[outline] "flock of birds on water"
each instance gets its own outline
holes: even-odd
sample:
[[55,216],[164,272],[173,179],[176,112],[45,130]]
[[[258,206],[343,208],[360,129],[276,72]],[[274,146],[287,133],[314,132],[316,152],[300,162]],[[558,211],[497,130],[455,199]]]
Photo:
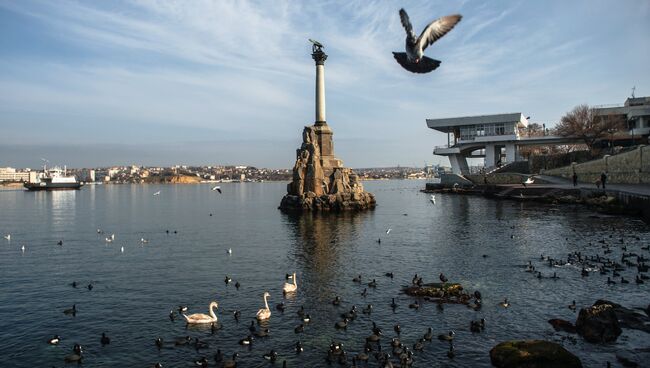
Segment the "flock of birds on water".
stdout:
[[[571,253],[564,259],[541,255],[537,267],[531,260],[524,266],[524,271],[532,274],[539,279],[559,279],[558,273],[544,275],[540,269],[545,265],[552,269],[558,267],[570,267],[580,270],[581,277],[588,277],[594,273],[607,276],[607,285],[631,283],[621,274],[628,270],[636,270],[633,283],[642,284],[648,280],[648,259],[642,252],[649,252],[649,246],[642,243],[640,237],[634,237],[638,244],[633,244],[622,237],[616,239],[611,235],[595,243],[588,242],[589,247],[599,245],[603,254],[586,255],[578,251]],[[332,340],[322,357],[326,363],[353,367],[374,365],[380,367],[411,367],[417,360],[416,354],[426,349],[427,344],[434,340],[448,344],[446,355],[449,360],[456,356],[454,330],[435,335],[431,326],[422,331],[421,337],[409,343],[401,340],[402,327],[397,323],[392,326],[393,336],[389,340],[384,330],[372,320],[372,329],[367,332],[361,351],[351,351],[341,342]],[[201,355],[191,363],[199,368],[212,366],[229,368],[238,367],[239,352],[225,353],[218,348],[210,358],[202,353],[211,345],[197,337],[188,336],[173,338],[171,342],[159,335],[152,343],[158,350],[183,347],[193,348]],[[168,317],[173,322],[180,318],[188,326],[194,325],[207,326],[211,335],[223,327],[215,311],[220,307],[216,300],[208,303],[208,313],[188,313],[188,306],[182,305],[170,310]],[[264,292],[262,296],[263,304],[248,327],[248,332],[237,342],[251,350],[257,340],[271,337],[271,331],[264,323],[272,318],[272,310],[268,303],[270,292]],[[364,307],[353,305],[348,309],[343,307],[343,300],[337,295],[331,301],[332,308],[341,308],[340,320],[334,322],[332,328],[338,330],[348,330],[361,315],[371,318],[375,306],[369,304]],[[299,337],[313,320],[303,305],[294,311],[297,319],[293,332]],[[281,356],[277,350],[271,349],[260,354],[259,359],[273,365],[287,366],[287,359]],[[285,274],[286,281],[282,290],[284,298],[292,298],[298,291],[297,274]],[[65,363],[83,363],[84,350],[79,343],[74,343],[70,352],[63,359]],[[366,280],[359,274],[350,281],[365,286],[360,295],[365,298],[369,289],[377,288],[378,282],[375,278]],[[485,317],[469,321],[469,331],[480,334],[486,327]],[[483,295],[476,290],[473,295],[474,302],[467,306],[477,311],[481,309]],[[292,313],[283,301],[274,306],[277,313]],[[291,349],[299,356],[305,349],[298,338]],[[63,314],[75,317],[79,311],[74,303],[70,308],[63,309]],[[92,292],[94,283],[83,284],[73,281],[70,285],[74,288],[82,287]],[[99,338],[101,346],[110,345],[111,339],[104,331]],[[47,340],[49,345],[58,345],[63,339],[57,334]],[[381,307],[390,308],[394,312],[400,307],[392,297],[391,302]],[[416,274],[412,280],[412,285],[423,286],[423,279]],[[234,309],[231,314],[238,324],[242,317],[241,311]],[[407,308],[417,310],[422,305],[415,299]],[[497,307],[510,308],[510,303],[506,297]],[[115,241],[115,233],[105,237],[106,244]],[[613,250],[619,250],[623,253],[616,259],[611,257]],[[449,281],[441,272],[438,278],[443,285]],[[566,306],[573,311],[577,311],[576,300]],[[156,362],[150,367],[158,368],[163,367],[163,362]],[[228,285],[234,281],[226,275],[223,282]],[[429,202],[436,204],[436,195],[430,195]],[[2,237],[8,242],[12,242],[11,233]],[[445,308],[440,301],[436,307],[441,311]],[[177,234],[176,230],[165,230],[166,234]],[[141,237],[140,244],[147,244],[149,240]],[[384,276],[393,279],[393,272],[387,272]],[[238,291],[241,285],[237,280],[234,285]],[[228,248],[225,253],[232,256],[232,248]],[[103,236],[104,232],[97,228],[97,234]],[[59,240],[56,245],[63,246],[63,240]],[[388,228],[385,235],[389,235],[392,229]],[[636,247],[637,253],[627,246]],[[219,186],[212,189],[221,192]]]

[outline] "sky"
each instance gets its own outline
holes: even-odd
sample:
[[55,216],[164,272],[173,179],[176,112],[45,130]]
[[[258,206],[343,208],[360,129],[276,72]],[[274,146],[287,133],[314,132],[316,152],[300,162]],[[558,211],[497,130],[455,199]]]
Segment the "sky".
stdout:
[[[0,167],[38,167],[41,158],[70,167],[96,167],[112,165],[239,164],[273,168],[292,168],[304,125],[313,125],[315,69],[308,37],[321,41],[328,56],[325,66],[327,121],[333,130],[335,154],[349,167],[417,166],[448,163],[446,158],[432,155],[433,147],[446,143],[446,135],[427,128],[425,119],[513,112],[518,112],[550,127],[577,104],[622,104],[636,86],[635,96],[650,96],[650,2],[646,0],[508,1],[451,0],[398,2],[390,1],[164,1],[58,1],[0,0]],[[394,61],[391,51],[403,51],[405,36],[397,11],[404,6],[418,34],[430,20],[459,12],[464,18],[453,30],[425,51],[426,56],[443,61],[436,71],[423,75],[408,73]]]

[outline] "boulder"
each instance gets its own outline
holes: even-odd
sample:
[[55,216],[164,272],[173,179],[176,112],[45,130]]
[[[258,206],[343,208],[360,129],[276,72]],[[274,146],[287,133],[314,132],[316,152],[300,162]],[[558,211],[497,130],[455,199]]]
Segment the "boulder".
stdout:
[[562,331],[570,333],[576,333],[576,328],[574,324],[568,321],[560,319],[551,319],[547,321],[553,326],[553,328],[557,331]]
[[636,310],[627,308],[619,304],[604,300],[597,300],[594,304],[594,306],[601,305],[610,305],[613,309],[619,324],[621,328],[626,328],[644,331],[645,333],[650,333],[650,319],[647,315]]
[[574,368],[582,367],[581,360],[557,343],[541,340],[515,340],[500,343],[490,350],[490,358],[493,366],[501,368],[553,368],[557,367]]
[[615,341],[622,332],[616,314],[612,305],[608,304],[601,304],[581,309],[575,324],[577,332],[587,341],[594,343],[610,342]]

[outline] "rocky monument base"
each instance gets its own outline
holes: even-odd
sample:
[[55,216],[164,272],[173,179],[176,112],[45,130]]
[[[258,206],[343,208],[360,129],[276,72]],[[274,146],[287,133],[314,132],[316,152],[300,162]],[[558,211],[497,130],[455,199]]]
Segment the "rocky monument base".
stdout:
[[341,161],[332,154],[332,131],[326,123],[322,122],[304,128],[302,145],[297,151],[296,162],[293,169],[293,180],[287,187],[287,194],[283,197],[279,208],[288,211],[358,211],[372,209],[377,205],[373,194],[365,191],[357,175],[349,168],[342,167]]

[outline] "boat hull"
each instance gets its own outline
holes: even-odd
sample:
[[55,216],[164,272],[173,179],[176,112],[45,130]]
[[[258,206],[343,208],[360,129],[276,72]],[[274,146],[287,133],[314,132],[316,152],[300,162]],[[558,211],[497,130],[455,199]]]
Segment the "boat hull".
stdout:
[[77,190],[81,188],[83,184],[78,182],[74,183],[46,183],[40,182],[42,183],[24,183],[24,187],[30,191],[39,191],[68,190]]

